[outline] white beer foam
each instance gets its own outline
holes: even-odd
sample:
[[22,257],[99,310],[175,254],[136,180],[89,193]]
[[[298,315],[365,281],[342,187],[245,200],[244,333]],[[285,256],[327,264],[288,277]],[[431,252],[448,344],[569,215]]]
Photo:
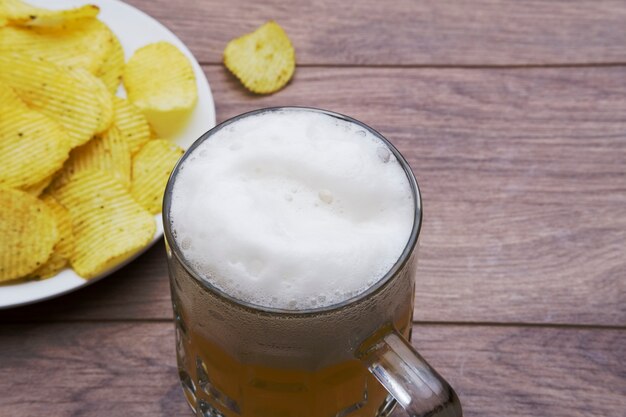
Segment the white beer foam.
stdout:
[[405,173],[395,157],[381,140],[361,126],[316,112],[300,110],[266,111],[243,118],[219,130],[197,147],[182,164],[173,187],[170,216],[173,235],[185,258],[196,272],[210,283],[233,297],[256,305],[293,310],[315,308],[336,304],[361,293],[381,279],[398,259],[407,243],[413,224],[414,204],[410,186]]

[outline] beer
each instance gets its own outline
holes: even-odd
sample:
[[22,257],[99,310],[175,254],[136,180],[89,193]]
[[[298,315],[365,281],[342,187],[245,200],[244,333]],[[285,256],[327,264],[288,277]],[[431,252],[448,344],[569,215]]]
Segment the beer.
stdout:
[[205,416],[288,417],[377,416],[377,410],[385,406],[387,392],[353,354],[366,337],[390,322],[407,338],[411,327],[413,292],[412,268],[407,269],[402,277],[391,282],[370,298],[333,311],[304,314],[285,315],[259,311],[233,303],[208,290],[203,283],[192,277],[179,262],[175,261],[171,264],[173,276],[172,291],[176,321],[177,354],[179,373],[187,399],[193,408],[203,410]]
[[199,416],[288,417],[385,416],[393,404],[385,389],[356,356],[370,337],[389,328],[409,339],[412,319],[416,238],[420,217],[417,190],[409,170],[395,149],[375,131],[355,121],[329,112],[296,108],[280,108],[255,112],[222,124],[195,143],[172,174],[165,196],[164,218],[175,318],[179,375],[188,401]]

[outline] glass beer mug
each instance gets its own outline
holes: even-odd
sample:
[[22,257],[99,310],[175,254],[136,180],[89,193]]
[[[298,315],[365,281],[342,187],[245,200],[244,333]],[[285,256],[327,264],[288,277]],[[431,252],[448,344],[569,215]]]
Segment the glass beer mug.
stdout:
[[370,127],[340,114],[310,108],[286,108],[292,111],[314,112],[356,125],[379,138],[396,158],[408,181],[412,195],[414,217],[409,239],[401,255],[386,274],[363,292],[334,305],[294,310],[261,306],[237,298],[213,285],[203,277],[185,257],[172,228],[170,212],[174,187],[181,165],[203,141],[209,141],[216,132],[238,121],[264,112],[285,110],[273,108],[251,112],[222,123],[202,136],[183,157],[171,175],[164,197],[164,227],[176,331],[176,346],[179,375],[187,401],[198,417],[387,417],[398,403],[412,416],[462,416],[461,405],[453,389],[410,345],[415,285],[416,251],[422,218],[422,209],[418,185],[406,160],[388,141]]

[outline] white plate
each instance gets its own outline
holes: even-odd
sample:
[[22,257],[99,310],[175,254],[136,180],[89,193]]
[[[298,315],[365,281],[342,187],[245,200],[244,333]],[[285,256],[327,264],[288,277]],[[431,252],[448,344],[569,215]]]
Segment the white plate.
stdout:
[[[136,49],[149,43],[163,40],[174,44],[190,59],[197,80],[198,102],[185,128],[171,139],[186,150],[200,135],[215,126],[215,108],[209,84],[197,61],[182,41],[164,26],[146,14],[129,5],[117,0],[56,0],[52,2],[48,0],[29,0],[28,2],[38,6],[50,8],[65,8],[79,6],[85,4],[96,4],[101,8],[98,18],[107,24],[120,40],[127,60]],[[83,279],[69,268],[62,271],[55,277],[41,281],[33,281],[10,285],[0,285],[0,309],[37,302],[76,290],[99,280],[111,274],[134,259],[159,240],[163,233],[162,217],[158,214],[155,218],[157,225],[157,230],[151,244],[133,256],[98,276],[89,280]],[[123,88],[117,94],[124,96]]]

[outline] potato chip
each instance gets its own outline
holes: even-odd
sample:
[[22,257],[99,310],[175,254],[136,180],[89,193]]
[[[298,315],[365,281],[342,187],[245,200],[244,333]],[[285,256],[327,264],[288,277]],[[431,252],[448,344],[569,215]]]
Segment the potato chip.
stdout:
[[0,186],[19,188],[27,188],[38,184],[50,177],[61,167],[69,155],[70,148],[68,135],[57,123],[42,114],[23,107],[0,108]]
[[4,281],[23,277],[42,265],[49,258],[54,246],[59,239],[59,233],[54,215],[50,209],[40,200],[22,191],[0,187],[0,249],[0,281]]
[[48,207],[54,215],[59,233],[60,238],[54,246],[52,253],[45,263],[34,271],[29,274],[29,277],[34,278],[43,279],[51,277],[55,275],[68,264],[68,262],[73,253],[74,247],[74,240],[72,226],[72,220],[69,213],[55,198],[48,194],[40,198]]
[[102,113],[97,127],[96,128],[96,134],[107,130],[113,121],[113,97],[104,84],[102,80],[92,75],[86,70],[82,68],[71,69],[72,75],[76,78],[81,85],[86,86],[94,93],[101,106]]
[[74,242],[72,224],[70,215],[66,208],[59,203],[51,194],[46,194],[39,198],[49,207],[54,214],[57,223],[57,227],[60,235],[59,241],[55,244],[54,251],[62,257],[69,259],[73,253],[74,247]]
[[100,171],[85,171],[73,177],[71,181],[54,192],[54,197],[71,213],[75,246],[70,262],[75,271],[84,278],[92,278],[102,273],[112,266],[132,255],[152,241],[156,229],[154,217],[133,200],[129,192],[112,176]]
[[94,74],[101,68],[109,51],[113,46],[113,35],[105,24],[96,19],[81,19],[58,27],[27,27],[7,26],[0,29],[0,53],[15,52],[20,52],[33,57],[42,58],[59,65],[71,68],[83,68]]
[[109,174],[115,178],[126,188],[130,188],[131,170],[131,156],[128,145],[121,137],[117,128],[113,126],[105,133],[97,136],[87,143],[72,150],[70,157],[63,167],[63,169],[58,177],[54,181],[54,185],[50,188],[56,189],[70,181],[76,175],[85,171],[102,171]]
[[128,99],[143,112],[149,122],[161,137],[167,137],[180,128],[191,112],[197,100],[197,90],[195,76],[191,65],[187,57],[174,46],[166,42],[157,42],[138,49],[126,64],[123,76],[124,85],[128,94]]
[[110,93],[115,94],[121,81],[124,68],[124,50],[118,38],[111,32],[111,44],[102,64],[95,74],[97,76],[102,80]]
[[133,158],[132,165],[132,175],[131,192],[136,201],[154,215],[162,211],[162,201],[165,188],[171,172],[176,163],[183,154],[184,150],[169,141],[161,139],[157,139],[147,142]]
[[43,179],[37,183],[26,187],[20,188],[24,191],[35,197],[40,196],[44,190],[48,187],[54,178],[54,174],[50,176]]
[[281,27],[274,21],[269,21],[253,32],[232,40],[227,45],[224,51],[224,64],[242,83],[246,88],[255,93],[262,94],[269,94],[279,90],[287,84],[293,75],[295,68],[295,51],[287,35]]
[[131,103],[127,100],[119,97],[113,97],[114,111],[114,124],[119,131],[122,138],[128,143],[131,155],[136,153],[151,137],[150,127],[144,115]]
[[2,0],[0,3],[0,19],[8,23],[16,25],[39,26],[58,26],[73,20],[85,18],[92,18],[98,15],[99,11],[98,7],[94,5],[87,5],[71,9],[63,10],[52,10],[36,7],[28,4],[20,0]]
[[26,103],[21,100],[17,94],[11,87],[4,83],[0,81],[0,111],[4,108],[14,108],[18,107],[20,108],[27,109]]
[[106,121],[107,113],[103,107],[97,91],[92,91],[93,85],[78,83],[76,77],[67,69],[41,59],[36,59],[20,54],[9,53],[0,55],[0,80],[13,88],[20,98],[30,107],[59,122],[66,130],[70,138],[70,143],[72,147],[80,145],[88,141]]
[[55,276],[63,269],[68,265],[68,259],[65,258],[58,255],[54,250],[44,264],[27,275],[27,278],[34,279],[46,279]]

